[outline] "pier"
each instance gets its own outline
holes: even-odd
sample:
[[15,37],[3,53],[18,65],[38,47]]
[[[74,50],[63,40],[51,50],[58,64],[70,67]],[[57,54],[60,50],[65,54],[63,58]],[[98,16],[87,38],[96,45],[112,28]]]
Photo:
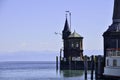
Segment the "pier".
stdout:
[[[109,27],[103,34],[104,44],[103,42],[104,46],[103,52],[104,50],[103,56],[99,55],[92,55],[91,57],[87,57],[87,55],[84,55],[83,51],[83,37],[74,30],[74,32],[72,33],[67,20],[67,16],[66,15],[66,19],[63,31],[62,30],[63,47],[63,55],[62,57],[60,52],[59,62],[60,60],[60,70],[84,70],[85,75],[85,79],[87,80],[87,70],[91,70],[91,80],[93,79],[93,75],[95,70],[95,78],[96,80],[100,79],[105,80],[120,80],[120,56],[119,58],[120,54],[120,0],[114,0],[114,4],[113,17],[112,19],[113,21],[111,25]],[[56,63],[58,64],[58,57]],[[71,24],[70,26],[71,27]]]
[[70,59],[67,61],[63,61],[63,59],[60,59],[62,57],[59,57],[59,62],[58,64],[58,59],[57,61],[58,57],[56,57],[56,69],[58,69],[58,65],[60,65],[59,70],[83,70],[85,74],[83,75],[85,75],[85,79],[87,79],[87,72],[90,71],[91,73],[91,80],[93,80],[94,79],[93,75],[95,75],[95,79],[100,79],[104,79],[103,73],[104,69],[103,65],[104,59],[104,57],[100,55],[96,56],[92,55],[90,58],[90,60],[87,59],[87,56],[85,56],[85,60],[83,61],[72,61],[72,59]]

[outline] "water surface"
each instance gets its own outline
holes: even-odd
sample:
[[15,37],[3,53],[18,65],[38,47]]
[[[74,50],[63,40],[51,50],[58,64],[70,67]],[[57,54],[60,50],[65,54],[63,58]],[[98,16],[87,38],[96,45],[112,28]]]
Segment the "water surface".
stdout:
[[[34,61],[24,62],[19,62],[21,61],[17,62],[18,61],[14,62],[16,61],[12,62],[0,62],[0,80],[84,80],[84,71],[80,70],[56,70],[56,66],[55,62],[38,62],[36,61],[32,62]],[[90,71],[88,71],[89,75],[88,73],[88,79],[86,80],[90,80]]]

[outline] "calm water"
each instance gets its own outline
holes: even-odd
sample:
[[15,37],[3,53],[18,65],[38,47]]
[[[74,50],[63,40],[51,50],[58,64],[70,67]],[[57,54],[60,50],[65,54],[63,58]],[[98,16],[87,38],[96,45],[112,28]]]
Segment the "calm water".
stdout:
[[[61,70],[56,71],[56,66],[55,62],[0,62],[0,80],[84,80],[84,71],[80,70],[67,70],[59,71]],[[88,73],[88,79],[86,80],[90,80],[90,73],[88,70],[89,75]]]

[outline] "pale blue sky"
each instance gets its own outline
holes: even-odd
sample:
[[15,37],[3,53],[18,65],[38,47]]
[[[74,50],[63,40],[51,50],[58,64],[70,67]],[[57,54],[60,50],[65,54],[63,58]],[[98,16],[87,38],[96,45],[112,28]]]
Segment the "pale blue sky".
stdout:
[[84,37],[84,49],[87,50],[99,50],[103,49],[103,39],[102,35],[103,33],[108,27],[112,23],[113,3],[114,0],[0,0],[0,52],[9,52],[28,51],[58,51],[59,53],[59,50],[62,46],[62,40],[60,35],[55,35],[54,32],[59,32],[61,33],[63,29],[65,20],[65,11],[67,10],[71,11],[72,15],[72,31],[76,30],[76,32],[77,32]]

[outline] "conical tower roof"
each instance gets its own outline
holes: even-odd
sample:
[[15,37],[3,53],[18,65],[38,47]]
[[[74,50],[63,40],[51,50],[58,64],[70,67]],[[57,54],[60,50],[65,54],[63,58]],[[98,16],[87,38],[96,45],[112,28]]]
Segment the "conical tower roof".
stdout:
[[67,31],[71,32],[69,26],[67,19],[66,17],[66,19],[63,31],[67,32]]
[[71,33],[68,23],[67,18],[66,19],[63,31],[62,32],[62,39],[67,39],[68,37]]
[[120,0],[114,0],[114,4],[113,17],[113,21],[116,22],[120,22]]
[[107,31],[114,32],[120,32],[120,0],[114,0],[114,4],[113,17],[113,22],[111,26],[110,25]]

